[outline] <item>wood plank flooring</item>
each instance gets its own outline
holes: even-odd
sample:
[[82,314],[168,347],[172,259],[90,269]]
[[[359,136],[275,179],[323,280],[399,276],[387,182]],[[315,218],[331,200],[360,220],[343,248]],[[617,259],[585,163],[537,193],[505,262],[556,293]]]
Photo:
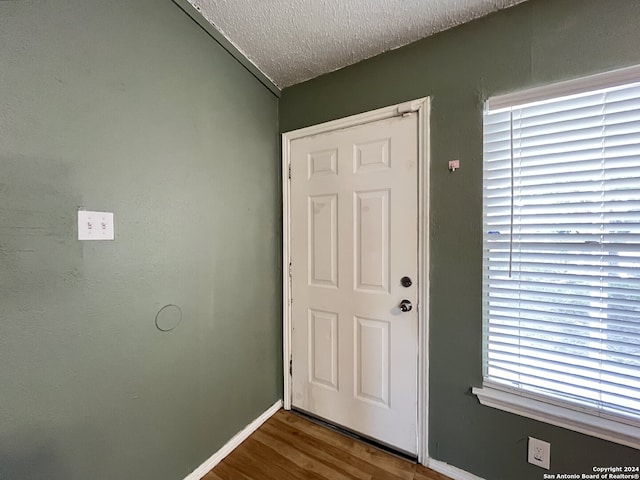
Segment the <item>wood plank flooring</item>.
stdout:
[[202,480],[418,480],[451,480],[438,473],[394,456],[376,448],[309,421],[293,413],[280,410],[210,472]]

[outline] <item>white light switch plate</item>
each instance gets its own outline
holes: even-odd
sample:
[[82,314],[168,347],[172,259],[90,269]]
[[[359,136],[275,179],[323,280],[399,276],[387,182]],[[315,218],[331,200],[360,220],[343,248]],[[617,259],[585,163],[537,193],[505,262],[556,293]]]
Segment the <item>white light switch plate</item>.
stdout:
[[114,229],[114,215],[110,212],[99,212],[82,210],[78,210],[78,240],[115,240]]

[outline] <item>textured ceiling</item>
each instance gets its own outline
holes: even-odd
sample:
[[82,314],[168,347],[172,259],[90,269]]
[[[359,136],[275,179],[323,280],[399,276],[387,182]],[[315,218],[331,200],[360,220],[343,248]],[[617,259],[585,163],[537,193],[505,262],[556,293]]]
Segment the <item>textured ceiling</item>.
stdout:
[[189,0],[194,7],[259,69],[279,87],[283,88],[343,67],[485,15],[491,12],[517,4],[525,0]]

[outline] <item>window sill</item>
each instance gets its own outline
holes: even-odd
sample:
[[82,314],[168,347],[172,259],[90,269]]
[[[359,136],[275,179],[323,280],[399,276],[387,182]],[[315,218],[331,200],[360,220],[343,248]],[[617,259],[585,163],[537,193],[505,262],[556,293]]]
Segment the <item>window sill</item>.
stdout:
[[549,403],[519,394],[485,385],[481,388],[475,387],[471,390],[478,398],[481,404],[487,406],[561,427],[588,435],[635,448],[640,450],[640,427],[631,425],[607,418]]

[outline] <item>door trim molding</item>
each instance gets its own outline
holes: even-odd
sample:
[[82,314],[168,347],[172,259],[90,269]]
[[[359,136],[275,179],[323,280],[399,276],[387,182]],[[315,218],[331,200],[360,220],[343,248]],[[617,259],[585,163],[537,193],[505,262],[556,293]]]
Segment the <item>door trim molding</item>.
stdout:
[[429,277],[428,273],[429,257],[429,196],[430,142],[429,129],[430,97],[426,97],[386,107],[336,120],[287,132],[282,134],[283,233],[283,341],[284,409],[291,410],[292,380],[289,368],[291,353],[291,291],[290,264],[290,181],[289,177],[290,147],[292,141],[304,137],[333,131],[395,117],[410,112],[417,112],[418,119],[418,279],[420,288],[418,290],[418,394],[417,443],[418,461],[426,465],[429,459],[428,452],[428,413],[429,385],[428,380],[429,364],[428,349]]

